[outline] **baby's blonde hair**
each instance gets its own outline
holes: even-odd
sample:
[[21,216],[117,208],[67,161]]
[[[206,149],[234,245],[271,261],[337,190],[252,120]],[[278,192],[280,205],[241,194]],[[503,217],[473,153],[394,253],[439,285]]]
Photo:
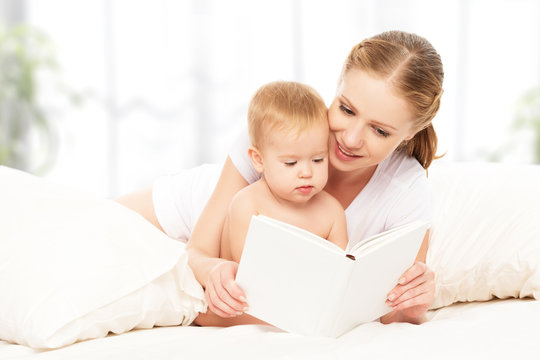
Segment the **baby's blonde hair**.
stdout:
[[327,108],[321,96],[310,86],[296,82],[284,81],[276,81],[264,85],[257,90],[250,102],[248,110],[248,127],[251,145],[262,150],[266,142],[268,132],[280,131],[297,136],[303,131],[321,123],[327,123]]

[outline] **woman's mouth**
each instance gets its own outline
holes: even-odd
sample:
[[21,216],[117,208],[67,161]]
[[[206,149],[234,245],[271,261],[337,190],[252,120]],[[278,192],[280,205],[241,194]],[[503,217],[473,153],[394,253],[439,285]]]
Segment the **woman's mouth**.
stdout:
[[357,155],[349,151],[344,148],[336,141],[336,145],[335,147],[337,156],[341,159],[350,161],[351,160],[363,157],[359,155]]

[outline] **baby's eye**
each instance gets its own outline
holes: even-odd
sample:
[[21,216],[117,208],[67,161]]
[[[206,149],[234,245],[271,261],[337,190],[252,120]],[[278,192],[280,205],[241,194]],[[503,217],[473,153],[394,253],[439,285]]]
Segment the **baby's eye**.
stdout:
[[342,103],[339,107],[342,112],[348,115],[354,115],[354,112],[350,109],[344,105]]
[[312,160],[314,161],[312,162],[319,163],[320,163],[324,161],[324,158],[316,158]]
[[296,161],[286,161],[284,162],[285,166],[293,166],[298,162]]

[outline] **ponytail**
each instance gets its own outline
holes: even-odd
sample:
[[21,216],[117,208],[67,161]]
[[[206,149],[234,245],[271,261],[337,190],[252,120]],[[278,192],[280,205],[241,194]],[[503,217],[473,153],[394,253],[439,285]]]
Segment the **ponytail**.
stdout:
[[426,171],[434,159],[439,158],[436,155],[438,141],[437,136],[432,124],[430,123],[427,127],[420,131],[405,145],[409,156],[414,156],[419,162]]

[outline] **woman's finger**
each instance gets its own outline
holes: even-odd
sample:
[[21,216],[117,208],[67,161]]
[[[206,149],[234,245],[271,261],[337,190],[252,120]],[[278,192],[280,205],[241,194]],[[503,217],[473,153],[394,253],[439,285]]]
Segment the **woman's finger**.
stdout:
[[224,303],[226,306],[226,308],[221,307],[222,310],[227,312],[232,315],[234,314],[239,315],[243,312],[246,307],[246,304],[235,299],[230,295],[229,289],[233,289],[238,286],[234,280],[228,280],[226,284],[220,283],[221,284],[216,284],[215,288],[217,295],[223,304]]
[[427,268],[426,264],[422,262],[417,262],[407,270],[401,277],[398,281],[398,284],[402,285],[406,284],[425,273]]
[[392,306],[393,310],[399,311],[415,307],[423,307],[426,311],[429,306],[430,305],[432,300],[428,293],[421,293],[420,295],[409,298],[408,299],[401,302]]
[[216,291],[212,283],[208,283],[205,292],[205,296],[209,308],[212,312],[221,317],[229,317],[233,316],[236,312],[230,307],[221,300]]
[[238,268],[238,263],[230,261],[226,261],[228,262],[223,263],[218,267],[217,271],[219,275],[222,286],[235,301],[242,303],[243,307],[245,307],[246,297],[244,292],[238,284],[236,283],[235,279]]
[[212,270],[207,286],[211,304],[229,316],[234,316],[241,315],[246,310],[247,306],[245,302],[245,296],[243,291],[234,280],[238,264],[233,262],[228,261],[220,264]]
[[226,303],[237,311],[243,311],[247,307],[245,294],[238,284],[236,283],[235,279],[238,268],[238,263],[230,261],[227,261],[216,268],[216,281],[214,282],[215,288],[222,301],[226,302]]
[[422,296],[427,293],[427,298],[431,297],[430,296],[431,288],[426,282],[422,282],[419,286],[412,287],[403,292],[401,295],[397,297],[392,300],[388,299],[390,306],[394,307],[411,299]]
[[225,289],[228,293],[236,302],[241,303],[242,307],[246,307],[246,296],[244,292],[234,279],[224,280],[224,287]]
[[399,284],[390,291],[386,299],[390,302],[395,303],[408,291],[412,289],[420,287],[422,284],[428,281],[428,279],[420,276],[407,283],[406,285],[399,285]]
[[228,317],[232,317],[230,315],[222,311],[217,307],[213,304],[212,296],[211,295],[209,291],[205,291],[205,297],[208,307],[209,310],[215,314],[219,316],[224,318]]

